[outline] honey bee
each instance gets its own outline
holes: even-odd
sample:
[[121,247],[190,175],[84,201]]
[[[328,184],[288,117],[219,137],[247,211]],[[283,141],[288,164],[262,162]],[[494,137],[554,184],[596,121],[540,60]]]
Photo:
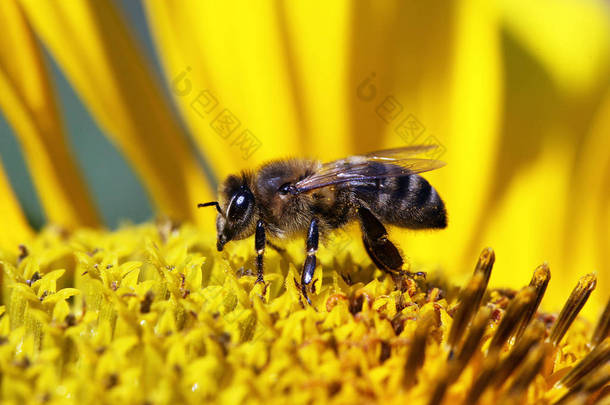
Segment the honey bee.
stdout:
[[243,171],[238,175],[229,175],[219,188],[220,200],[197,205],[198,207],[215,206],[218,212],[216,223],[217,231],[217,249],[221,252],[226,243],[255,235],[257,282],[263,282],[263,257],[266,245],[275,246],[266,240],[268,236],[276,240],[305,236],[306,258],[302,269],[300,289],[307,302],[311,304],[306,287],[311,283],[316,265],[316,254],[320,237],[353,221],[359,221],[365,250],[377,267],[395,276],[403,274],[403,259],[397,247],[390,241],[384,224],[411,229],[438,229],[447,227],[447,215],[444,203],[435,189],[419,173],[441,168],[445,163],[439,160],[416,158],[418,154],[433,149],[434,145],[416,145],[407,147],[377,151],[324,163],[308,159],[290,159],[273,161],[263,165],[255,172]]

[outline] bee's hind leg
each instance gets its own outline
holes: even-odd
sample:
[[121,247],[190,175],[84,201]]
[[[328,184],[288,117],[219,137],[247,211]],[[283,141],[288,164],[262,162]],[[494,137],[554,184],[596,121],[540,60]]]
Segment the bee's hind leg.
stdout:
[[364,246],[371,259],[378,268],[390,273],[401,273],[404,261],[396,246],[388,239],[388,235],[386,230],[382,223],[366,208],[360,207],[358,210]]
[[[402,275],[413,275],[403,270],[404,261],[397,247],[388,239],[388,235],[386,230],[382,223],[366,208],[360,207],[358,211],[360,222],[364,247],[373,262],[378,268],[391,274],[395,282],[399,280]],[[421,275],[417,273],[414,275]]]
[[316,255],[318,247],[319,236],[318,229],[318,222],[316,218],[313,218],[310,223],[306,241],[306,252],[307,254],[303,268],[301,278],[301,291],[308,304],[312,305],[307,293],[307,287],[312,281],[316,265]]

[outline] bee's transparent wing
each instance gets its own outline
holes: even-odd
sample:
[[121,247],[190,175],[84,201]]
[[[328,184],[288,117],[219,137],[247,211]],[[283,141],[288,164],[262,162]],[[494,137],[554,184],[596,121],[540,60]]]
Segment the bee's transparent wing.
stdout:
[[341,183],[373,180],[390,177],[394,177],[434,170],[445,165],[442,161],[430,159],[409,157],[435,148],[435,145],[418,145],[407,147],[378,151],[363,155],[353,156],[323,164],[321,168],[313,174],[299,181],[295,185],[300,192],[304,192]]
[[415,156],[421,154],[425,152],[429,152],[437,148],[439,146],[435,144],[427,144],[425,145],[412,145],[404,147],[375,151],[362,155],[369,158],[384,160],[393,159],[404,159]]

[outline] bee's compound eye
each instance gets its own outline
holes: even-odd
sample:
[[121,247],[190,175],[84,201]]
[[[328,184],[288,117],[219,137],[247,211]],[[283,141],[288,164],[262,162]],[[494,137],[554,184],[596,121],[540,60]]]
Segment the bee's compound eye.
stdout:
[[254,199],[252,194],[247,188],[243,187],[234,196],[231,201],[229,205],[228,212],[228,218],[232,221],[238,221],[244,219],[248,215],[252,205]]

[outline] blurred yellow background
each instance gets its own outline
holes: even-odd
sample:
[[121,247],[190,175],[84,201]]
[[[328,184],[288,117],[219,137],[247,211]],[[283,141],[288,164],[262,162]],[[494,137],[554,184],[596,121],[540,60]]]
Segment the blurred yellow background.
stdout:
[[[449,228],[439,232],[392,232],[413,265],[455,276],[458,283],[471,272],[480,249],[491,245],[498,255],[491,284],[516,287],[528,282],[534,267],[548,260],[553,276],[543,307],[557,311],[580,275],[596,271],[600,280],[587,311],[597,316],[610,288],[610,13],[607,1],[527,1],[265,1],[235,2],[147,0],[143,2],[3,0],[0,6],[0,110],[18,142],[47,222],[70,228],[103,225],[100,202],[91,195],[73,140],[87,143],[87,133],[71,133],[52,75],[51,61],[61,71],[101,131],[126,160],[148,194],[156,212],[199,224],[214,233],[212,210],[196,212],[196,203],[215,198],[215,183],[231,172],[253,167],[269,159],[297,155],[327,160],[361,152],[416,143],[438,143],[436,156],[448,163],[447,167],[425,175],[444,198],[449,212]],[[11,251],[34,234],[11,187],[12,173],[0,172],[0,246]],[[163,73],[158,75],[130,10],[138,8]],[[116,204],[128,206],[132,195],[128,191],[111,196]]]

